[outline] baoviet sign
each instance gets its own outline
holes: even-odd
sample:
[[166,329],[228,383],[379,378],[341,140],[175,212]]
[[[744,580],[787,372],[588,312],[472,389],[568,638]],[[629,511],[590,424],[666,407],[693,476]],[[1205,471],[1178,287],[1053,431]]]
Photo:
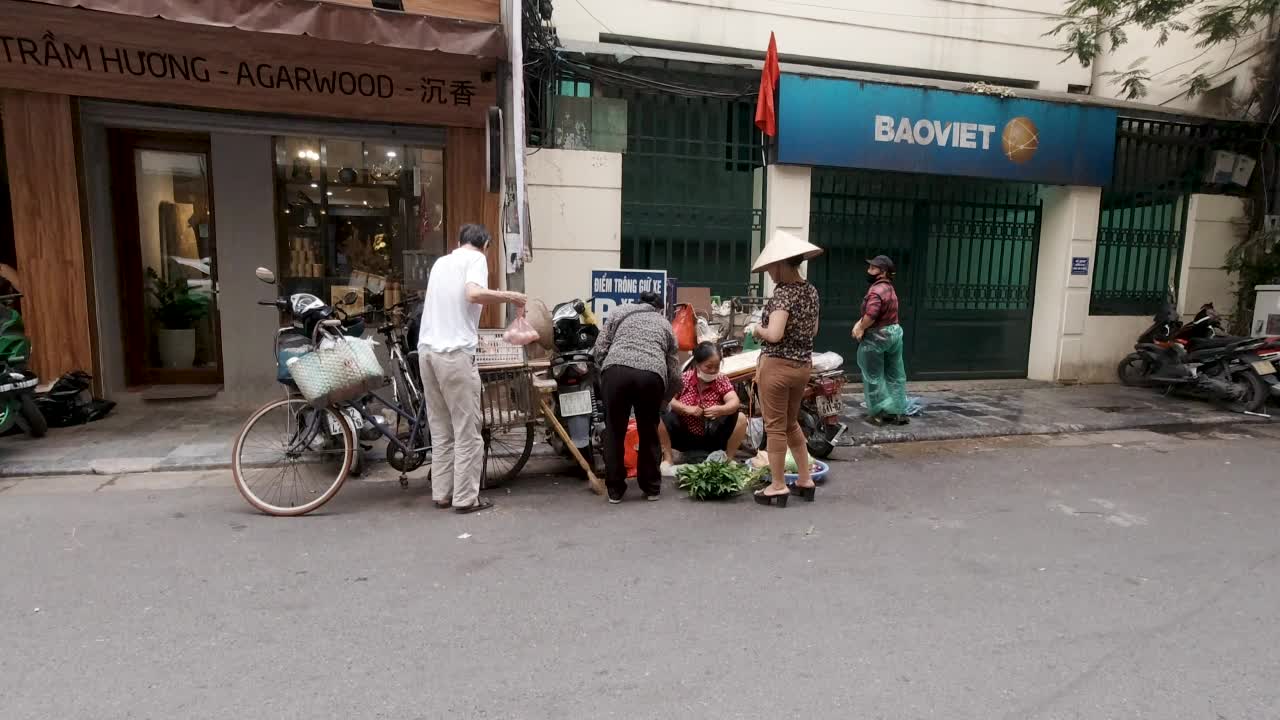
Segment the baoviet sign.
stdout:
[[350,44],[282,34],[261,33],[22,2],[5,2],[0,23],[0,87],[92,97],[254,111],[407,123],[483,127],[486,109],[497,102],[493,62],[466,57],[361,44]]
[[782,77],[779,95],[779,132],[776,158],[780,163],[978,177],[1050,184],[1104,186],[1111,182],[1117,114],[1115,109],[1037,100],[787,74]]

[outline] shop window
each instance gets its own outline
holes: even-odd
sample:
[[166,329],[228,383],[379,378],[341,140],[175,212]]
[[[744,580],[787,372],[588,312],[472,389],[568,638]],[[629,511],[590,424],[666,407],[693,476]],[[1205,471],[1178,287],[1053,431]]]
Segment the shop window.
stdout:
[[276,138],[275,161],[279,215],[279,272],[285,292],[311,292],[332,303],[353,291],[359,300],[350,312],[382,309],[397,304],[411,294],[425,289],[429,267],[446,252],[443,150],[435,148],[378,141],[289,136]]

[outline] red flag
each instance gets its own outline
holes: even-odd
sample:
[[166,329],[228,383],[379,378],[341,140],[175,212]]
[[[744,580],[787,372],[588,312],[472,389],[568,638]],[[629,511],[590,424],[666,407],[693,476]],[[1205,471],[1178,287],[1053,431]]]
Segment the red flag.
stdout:
[[775,35],[771,32],[768,50],[762,72],[755,119],[756,126],[769,137],[775,137],[777,133],[777,122],[775,94],[779,83],[780,73]]

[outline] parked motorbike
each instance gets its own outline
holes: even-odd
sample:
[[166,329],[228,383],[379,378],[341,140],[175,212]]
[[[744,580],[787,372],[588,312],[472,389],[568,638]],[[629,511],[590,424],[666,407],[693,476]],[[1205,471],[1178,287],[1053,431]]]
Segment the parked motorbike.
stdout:
[[20,314],[13,308],[12,303],[21,298],[21,294],[0,295],[0,434],[7,432],[16,425],[31,437],[38,438],[44,436],[48,429],[47,421],[36,402],[35,389],[39,382],[38,377],[28,367],[31,348]]
[[1280,358],[1280,347],[1273,338],[1220,337],[1215,334],[1222,330],[1221,320],[1211,303],[1203,305],[1191,323],[1182,324],[1172,303],[1168,303],[1153,318],[1153,324],[1139,336],[1134,352],[1124,358],[1117,369],[1121,382],[1129,386],[1158,387],[1225,404],[1236,412],[1260,412],[1270,397],[1280,397],[1280,387],[1275,360]]
[[[335,319],[341,323],[342,333],[349,337],[361,337],[365,331],[365,320],[362,315],[347,315],[341,308],[353,304],[358,300],[354,292],[350,292],[336,305],[329,305],[311,293],[298,293],[257,304],[273,306],[290,318],[290,323],[276,330],[275,357],[277,365],[277,380],[292,392],[298,392],[287,365],[288,360],[311,351],[318,340],[321,323]],[[343,409],[361,441],[372,442],[382,436],[379,429],[369,425],[364,416],[368,414],[376,420],[382,420],[382,415],[374,413],[361,413],[357,406]],[[349,473],[358,477],[364,472],[364,452],[356,452]],[[275,274],[261,267],[255,275],[266,284],[275,284]],[[343,431],[338,423],[330,417],[330,442]],[[368,450],[371,446],[362,445],[361,450]]]
[[[599,328],[582,300],[576,299],[555,306],[552,311],[553,342],[555,351],[550,361],[550,376],[557,383],[554,394],[556,417],[584,458],[591,462],[593,448],[598,444],[604,427],[604,410],[600,387],[600,372],[592,352],[599,333]],[[557,434],[548,429],[548,439],[553,448],[565,455],[570,454]]]
[[799,420],[810,455],[822,459],[829,458],[839,438],[848,427],[840,420],[844,412],[843,389],[846,381],[842,362],[838,367],[821,371],[815,370],[811,376],[803,396]]

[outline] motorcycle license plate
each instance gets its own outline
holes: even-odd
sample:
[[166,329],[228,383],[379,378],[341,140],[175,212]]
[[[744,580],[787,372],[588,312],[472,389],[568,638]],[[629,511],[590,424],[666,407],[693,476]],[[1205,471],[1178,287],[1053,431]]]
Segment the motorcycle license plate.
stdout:
[[[345,408],[341,411],[348,417],[354,431],[358,431],[364,427],[364,420],[359,411],[353,408]],[[325,417],[327,421],[330,434],[335,436],[341,434],[341,425],[331,413],[326,413]]]
[[1271,361],[1267,361],[1257,361],[1251,364],[1255,371],[1264,376],[1274,374],[1276,373],[1276,369],[1274,365]]
[[590,414],[593,410],[592,395],[590,389],[576,392],[560,394],[559,398],[560,410],[563,417],[571,417]]
[[842,414],[843,408],[843,401],[841,395],[834,395],[830,396],[819,396],[816,400],[816,404],[819,416],[824,418],[833,417],[837,417]]

